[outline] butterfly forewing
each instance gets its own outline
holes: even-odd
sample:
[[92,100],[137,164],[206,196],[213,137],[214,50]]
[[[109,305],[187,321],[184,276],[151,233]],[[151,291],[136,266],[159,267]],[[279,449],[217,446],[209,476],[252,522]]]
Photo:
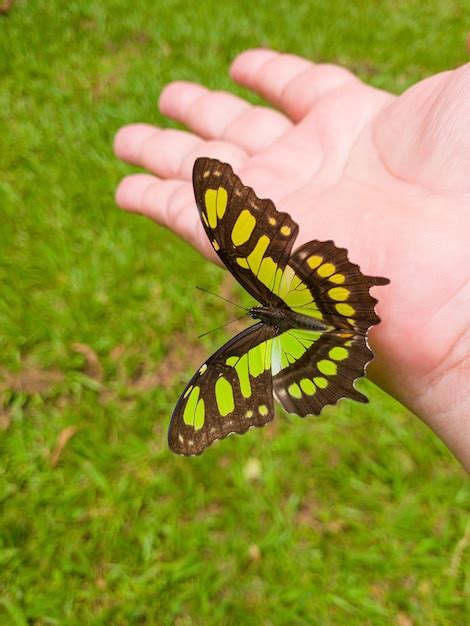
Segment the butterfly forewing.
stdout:
[[223,346],[200,367],[187,386],[180,398],[172,416],[169,433],[169,444],[171,449],[179,454],[194,455],[199,454],[214,441],[223,438],[232,433],[244,433],[252,426],[262,426],[273,419],[274,415],[271,366],[272,340],[275,332],[272,327],[261,324],[256,324],[242,332]]
[[271,200],[258,198],[252,189],[242,184],[230,166],[213,159],[201,158],[196,160],[193,172],[193,182],[196,200],[203,225],[213,247],[225,265],[245,289],[260,302],[266,304],[281,303],[276,295],[283,272],[290,256],[292,247],[298,232],[298,226],[288,214],[277,211]]

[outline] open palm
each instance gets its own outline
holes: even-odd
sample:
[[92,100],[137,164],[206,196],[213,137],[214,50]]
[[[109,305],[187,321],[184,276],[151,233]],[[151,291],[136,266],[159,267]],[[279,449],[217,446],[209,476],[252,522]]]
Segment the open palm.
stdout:
[[383,323],[371,332],[377,359],[371,371],[373,378],[425,420],[444,440],[465,465],[470,468],[470,419],[465,385],[469,376],[469,288],[470,248],[466,241],[470,227],[470,65],[423,80],[399,97],[364,85],[352,73],[335,65],[316,65],[301,58],[265,50],[252,50],[239,55],[230,71],[235,81],[259,93],[279,110],[255,106],[229,93],[210,91],[196,84],[179,82],[168,85],[160,97],[161,112],[186,125],[192,132],[158,128],[143,124],[127,126],[120,130],[115,141],[116,154],[124,160],[147,169],[151,173],[126,176],[117,190],[117,204],[128,210],[141,213],[170,228],[212,259],[216,260],[196,212],[191,181],[192,164],[198,156],[211,156],[230,163],[245,184],[252,186],[259,197],[271,197],[279,210],[286,211],[300,224],[299,244],[314,239],[333,239],[337,245],[349,249],[349,258],[367,274],[389,276],[392,285],[376,290]]

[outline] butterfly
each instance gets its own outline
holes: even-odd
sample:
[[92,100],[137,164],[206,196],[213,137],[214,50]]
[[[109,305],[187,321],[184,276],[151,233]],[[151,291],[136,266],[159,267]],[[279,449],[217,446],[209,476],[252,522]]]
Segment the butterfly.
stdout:
[[374,356],[366,341],[370,327],[381,322],[374,309],[377,300],[368,293],[371,286],[389,284],[388,278],[364,276],[358,266],[349,261],[346,250],[335,246],[332,241],[310,241],[291,252],[300,228],[287,213],[278,211],[271,200],[258,198],[252,188],[244,185],[228,164],[209,158],[197,158],[193,170],[193,184],[196,203],[204,229],[214,249],[226,267],[244,288],[260,304],[248,310],[256,323],[238,334],[219,349],[198,369],[182,393],[172,415],[168,436],[170,450],[183,455],[198,455],[213,442],[233,433],[245,433],[249,428],[263,426],[274,418],[274,397],[287,412],[302,416],[319,414],[324,406],[335,404],[340,398],[350,398],[360,402],[368,402],[367,397],[354,388],[354,382],[365,374],[365,368]]

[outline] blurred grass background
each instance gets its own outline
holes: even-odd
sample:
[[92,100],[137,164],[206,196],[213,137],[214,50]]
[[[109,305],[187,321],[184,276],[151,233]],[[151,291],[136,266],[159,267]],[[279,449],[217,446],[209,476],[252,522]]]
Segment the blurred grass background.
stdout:
[[120,177],[131,170],[112,157],[112,137],[121,125],[135,121],[167,124],[154,107],[162,86],[173,79],[187,79],[255,98],[229,83],[227,69],[235,54],[249,47],[266,46],[348,66],[370,83],[398,93],[420,78],[465,63],[470,3],[453,1],[313,2],[258,0],[189,3],[181,0],[36,1],[17,0],[0,23],[0,624],[26,625],[121,624],[231,625],[284,624],[425,626],[470,623],[469,525],[470,489],[457,462],[431,432],[390,398],[369,385],[370,406],[342,403],[338,409],[326,410],[318,420],[279,416],[275,424],[214,446],[196,460],[172,456],[166,446],[166,432],[172,408],[192,368],[224,339],[220,333],[197,342],[195,335],[227,320],[227,309],[209,296],[195,294],[196,283],[213,290],[228,288],[222,271],[210,265],[169,233],[144,220],[115,209],[113,191]]

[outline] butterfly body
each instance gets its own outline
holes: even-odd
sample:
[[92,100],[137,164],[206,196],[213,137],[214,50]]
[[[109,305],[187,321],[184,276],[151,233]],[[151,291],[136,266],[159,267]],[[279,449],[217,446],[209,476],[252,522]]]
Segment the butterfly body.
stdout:
[[252,318],[272,326],[276,329],[276,335],[294,328],[307,330],[325,332],[329,327],[315,318],[295,312],[285,307],[280,308],[269,306],[260,306],[256,307],[252,307],[249,311]]
[[196,202],[204,229],[216,253],[235,278],[260,304],[248,310],[248,314],[257,322],[227,342],[197,370],[180,396],[172,416],[168,435],[170,448],[178,454],[197,455],[214,441],[233,433],[243,433],[253,427],[263,426],[274,418],[274,398],[289,412],[302,416],[319,414],[325,405],[332,405],[342,398],[349,398],[366,403],[368,398],[355,388],[355,381],[365,375],[365,368],[374,356],[368,345],[368,331],[381,321],[374,309],[377,300],[368,293],[371,286],[388,284],[387,278],[366,276],[349,260],[345,249],[336,247],[332,241],[311,241],[292,251],[299,228],[288,214],[277,210],[271,200],[258,198],[252,189],[243,184],[230,166],[215,159],[198,158],[193,167],[193,183]]

